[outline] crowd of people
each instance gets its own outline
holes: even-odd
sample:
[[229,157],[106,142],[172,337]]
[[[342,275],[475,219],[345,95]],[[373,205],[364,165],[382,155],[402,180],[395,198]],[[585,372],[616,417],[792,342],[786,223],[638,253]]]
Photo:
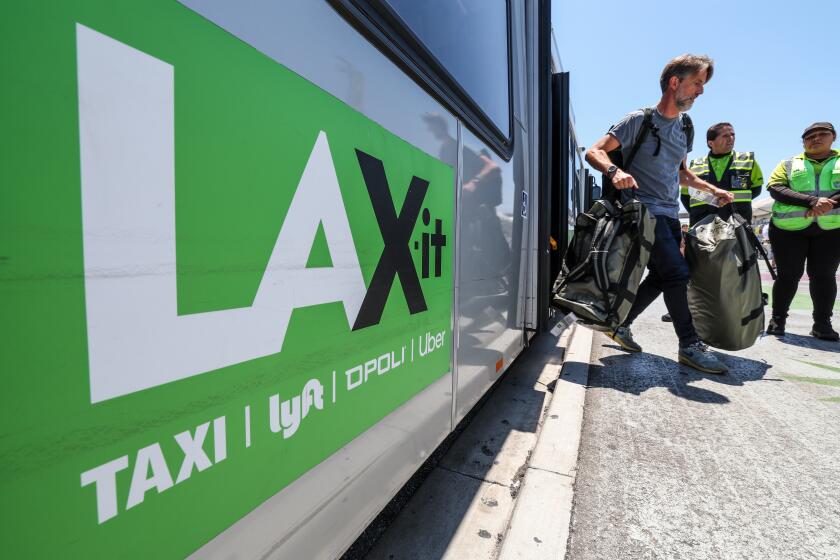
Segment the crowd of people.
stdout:
[[[632,308],[623,324],[608,334],[627,351],[640,352],[631,330],[632,323],[661,293],[679,341],[678,361],[706,373],[724,374],[728,368],[697,335],[686,296],[691,272],[681,249],[684,240],[679,221],[680,199],[687,210],[691,227],[711,214],[726,219],[736,213],[749,222],[752,217],[752,200],[760,194],[765,179],[753,153],[734,151],[735,129],[729,122],[714,123],[705,134],[709,153],[688,163],[687,154],[692,150],[693,127],[687,113],[713,76],[714,64],[708,56],[685,54],[668,61],[660,77],[661,98],[654,108],[630,112],[587,150],[586,161],[606,176],[623,202],[633,198],[642,202],[655,219],[655,240],[650,255],[647,275],[640,285]],[[778,163],[766,184],[774,203],[767,231],[778,274],[773,286],[772,314],[765,333],[780,336],[786,333],[786,319],[802,275],[807,270],[813,309],[812,337],[835,342],[840,338],[830,322],[837,293],[836,275],[840,261],[840,151],[832,149],[837,133],[830,122],[817,122],[805,128],[802,137],[804,152]],[[625,170],[611,159],[610,152],[633,152],[630,165]],[[645,126],[650,128],[650,134],[639,134]]]

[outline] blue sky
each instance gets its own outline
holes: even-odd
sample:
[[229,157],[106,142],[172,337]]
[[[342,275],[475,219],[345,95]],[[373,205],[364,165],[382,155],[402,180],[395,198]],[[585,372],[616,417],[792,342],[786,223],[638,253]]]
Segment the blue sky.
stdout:
[[[627,112],[656,103],[660,96],[658,81],[663,65],[672,57],[687,52],[710,55],[715,61],[715,74],[690,112],[697,133],[692,158],[706,153],[705,132],[710,125],[724,120],[733,123],[736,133],[736,150],[754,151],[766,179],[779,161],[802,151],[801,133],[809,123],[826,120],[840,127],[840,70],[837,65],[837,24],[840,20],[840,0],[763,1],[713,0],[692,3],[645,0],[612,0],[588,1],[552,0],[552,23],[565,70],[570,72],[572,101],[580,145],[589,146]],[[671,15],[666,15],[663,6],[670,6]]]

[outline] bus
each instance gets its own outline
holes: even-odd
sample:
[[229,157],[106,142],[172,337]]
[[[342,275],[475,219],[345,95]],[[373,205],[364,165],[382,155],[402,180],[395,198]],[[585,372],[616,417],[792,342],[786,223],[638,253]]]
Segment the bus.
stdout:
[[9,558],[338,558],[526,348],[532,336],[551,325],[550,292],[574,217],[594,196],[575,136],[568,81],[552,38],[549,0],[270,0],[14,1],[2,6],[2,148],[0,223],[0,346],[4,380],[0,427],[2,542]]

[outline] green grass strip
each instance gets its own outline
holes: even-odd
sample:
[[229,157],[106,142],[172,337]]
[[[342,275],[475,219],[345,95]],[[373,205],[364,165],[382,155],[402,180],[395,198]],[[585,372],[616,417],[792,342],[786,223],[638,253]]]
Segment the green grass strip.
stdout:
[[[806,288],[804,291],[798,291],[794,297],[790,307],[791,310],[812,310],[813,305],[809,293]],[[768,294],[769,298],[769,305],[772,306],[772,283],[763,283],[762,288],[763,292]],[[836,311],[840,311],[840,297],[835,302],[833,309]]]
[[830,371],[840,373],[840,367],[836,367],[818,363],[814,362],[801,360],[797,359],[793,359],[796,361]]
[[804,382],[835,387],[840,388],[840,379],[831,379],[811,377],[784,376],[782,377],[790,381],[800,382]]
[[840,397],[831,397],[829,398],[819,399],[825,402],[833,402],[840,403]]

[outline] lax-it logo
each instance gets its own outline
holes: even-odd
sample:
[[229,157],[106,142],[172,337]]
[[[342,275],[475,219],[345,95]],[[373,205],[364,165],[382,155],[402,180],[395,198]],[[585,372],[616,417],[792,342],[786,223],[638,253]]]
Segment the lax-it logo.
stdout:
[[[433,232],[422,232],[422,251],[421,255],[422,269],[422,278],[430,278],[430,250],[434,251],[434,269],[433,273],[434,277],[440,277],[442,274],[442,249],[446,246],[447,236],[442,233],[443,223],[443,219],[435,219]],[[431,215],[428,209],[424,209],[423,214],[423,224],[429,227],[431,219]],[[419,242],[415,241],[414,249],[419,249]]]
[[[415,266],[409,250],[409,242],[429,186],[428,181],[416,176],[412,177],[400,213],[396,214],[383,163],[369,154],[355,150],[385,246],[353,328],[355,330],[379,323],[395,277],[399,279],[411,314],[426,311],[427,307]],[[434,247],[434,270],[436,278],[441,276],[442,249],[446,244],[446,237],[442,232],[442,220],[436,219],[434,233],[422,232],[421,274],[424,279],[429,278],[430,258],[430,246]],[[428,226],[431,220],[429,208],[422,211],[424,225]],[[421,241],[414,241],[415,249],[419,249]]]
[[[418,176],[411,177],[403,203],[395,205],[381,159],[356,149],[356,157],[375,218],[384,245],[369,284],[365,285],[327,135],[323,130],[317,135],[295,190],[278,235],[251,306],[185,315],[178,315],[175,228],[175,186],[174,66],[82,25],[77,25],[77,44],[84,263],[91,402],[101,401],[281,352],[293,309],[334,302],[342,303],[349,328],[359,330],[379,323],[392,290],[400,288],[411,315],[428,310],[420,278],[440,277],[447,242],[442,219],[433,216],[424,204],[430,182]],[[307,269],[308,259],[319,229],[323,230],[333,266]],[[421,254],[419,272],[412,254],[413,234]]]

